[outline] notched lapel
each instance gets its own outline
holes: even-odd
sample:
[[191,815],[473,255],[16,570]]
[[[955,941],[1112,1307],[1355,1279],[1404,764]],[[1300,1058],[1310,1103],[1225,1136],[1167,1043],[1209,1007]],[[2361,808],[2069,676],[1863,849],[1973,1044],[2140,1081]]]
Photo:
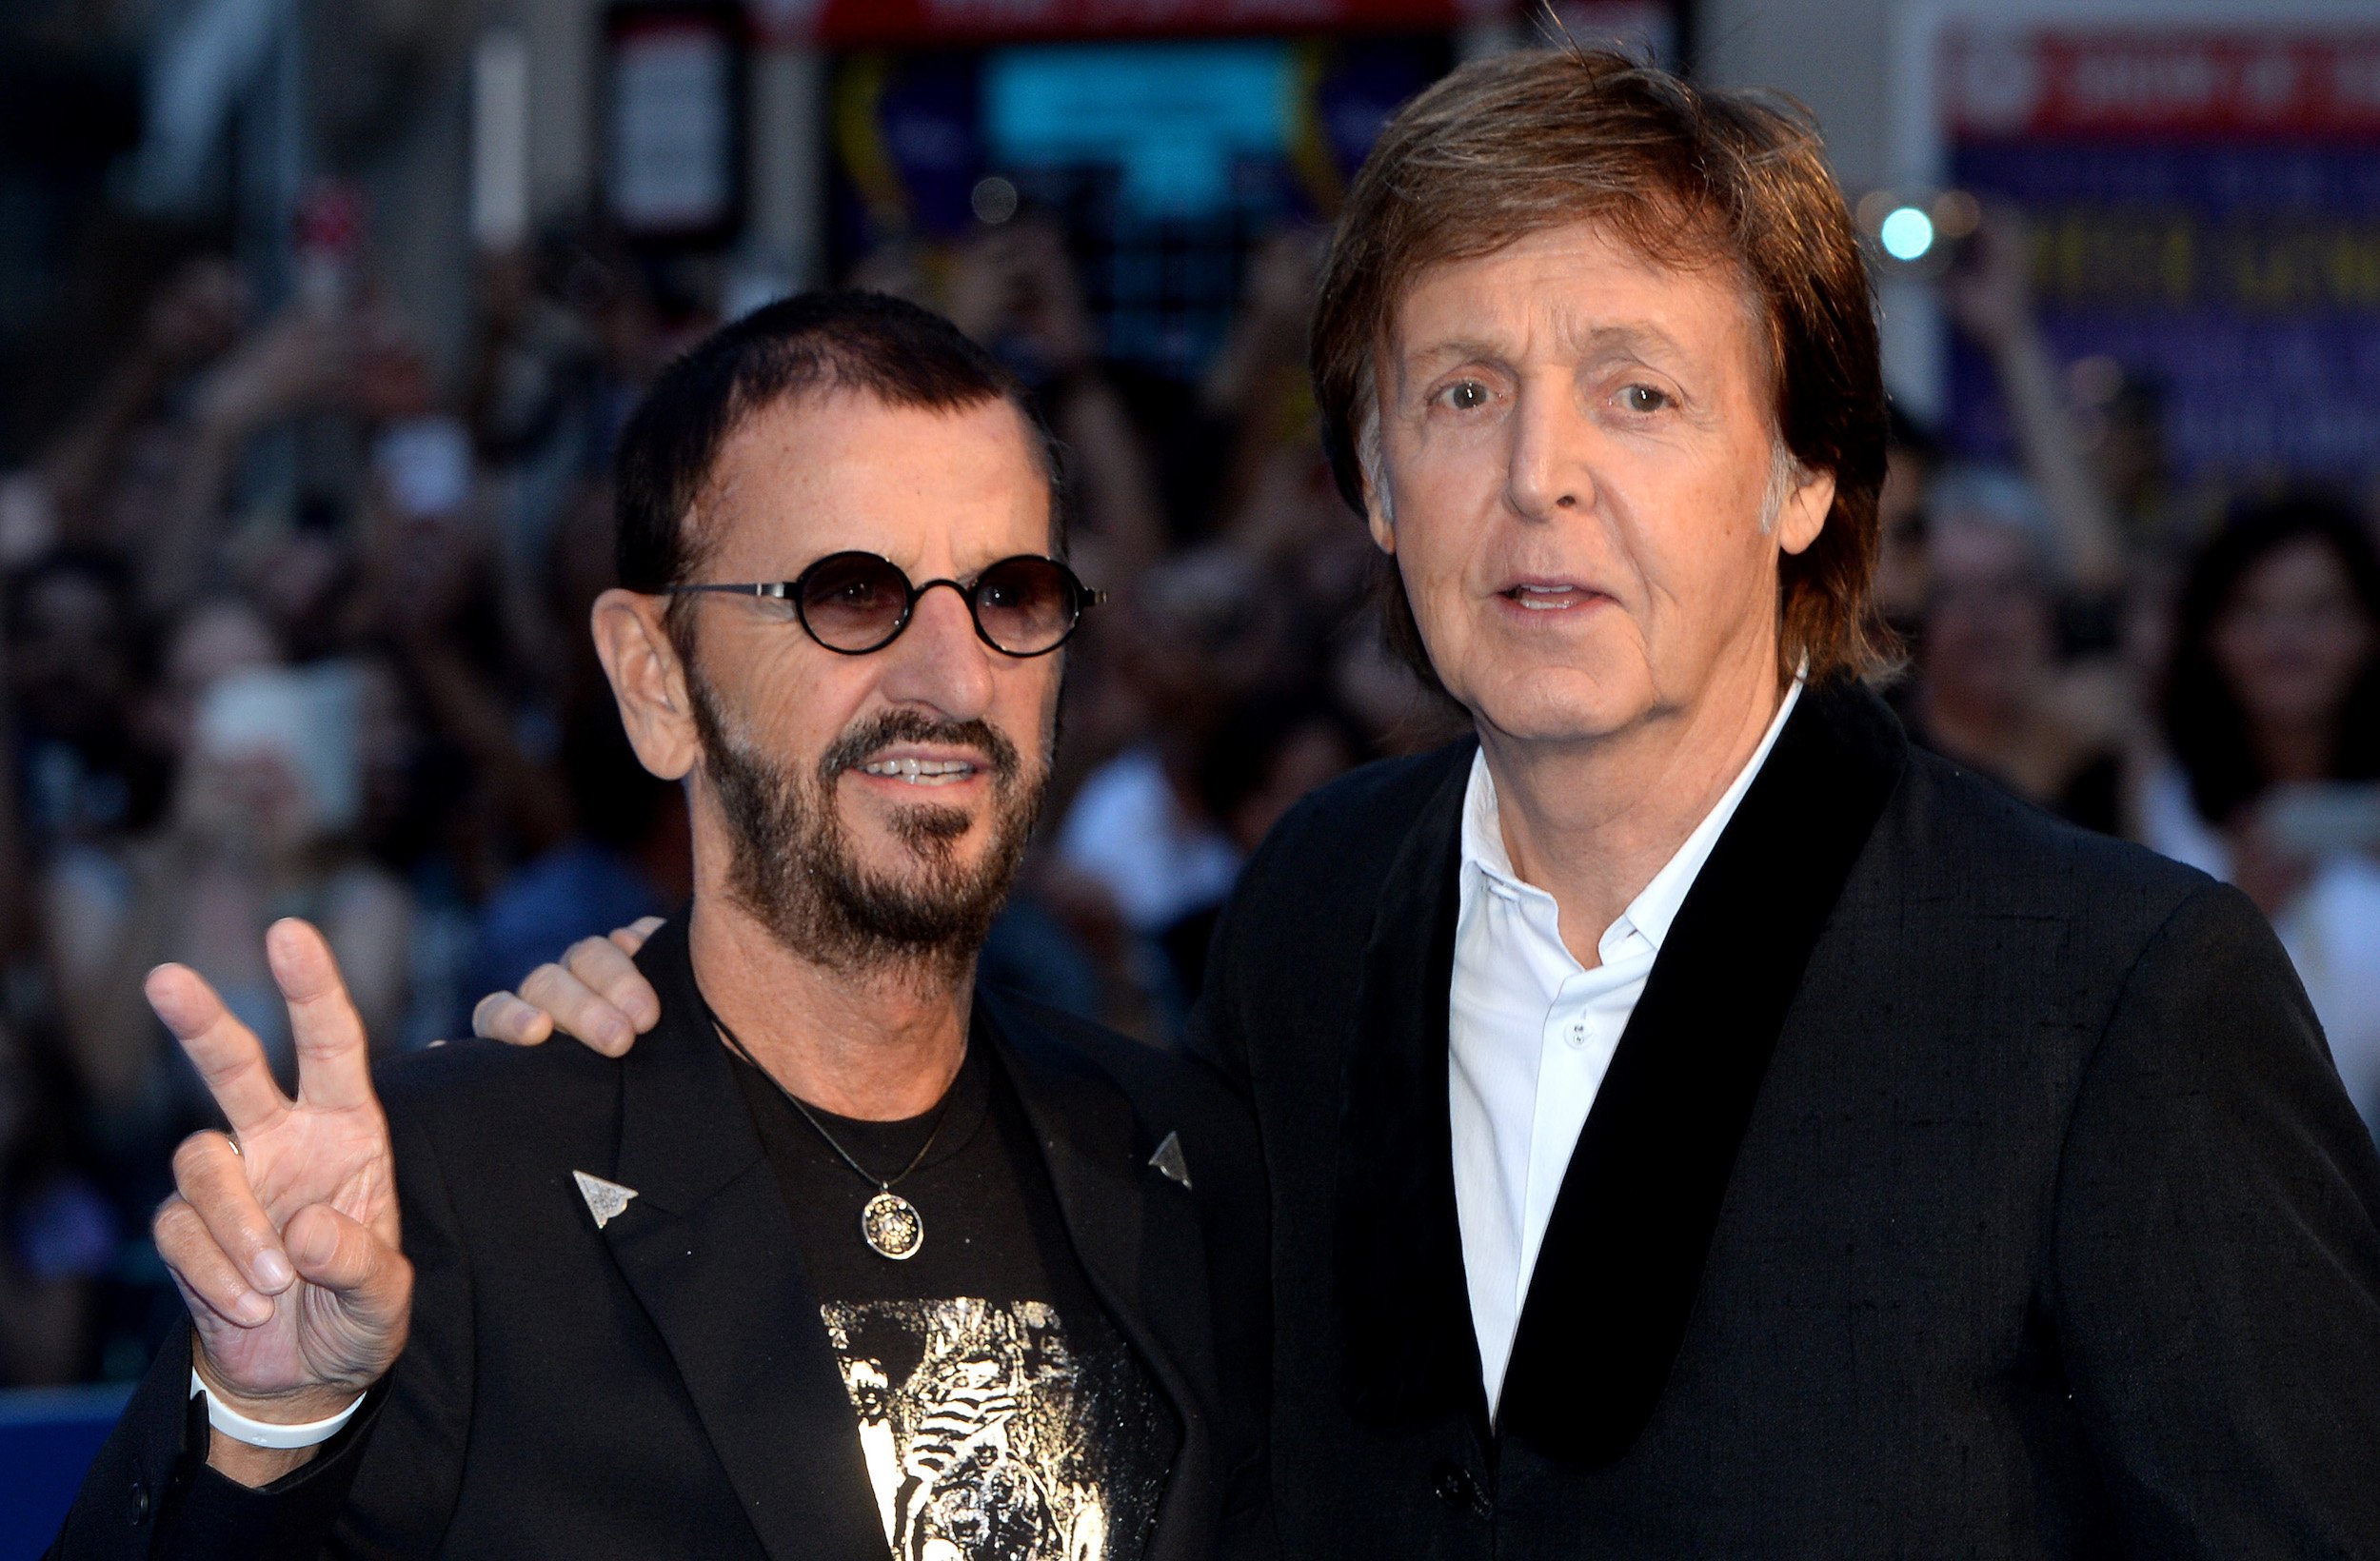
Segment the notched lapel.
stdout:
[[1651,1418],[1685,1334],[1731,1172],[1776,1041],[1819,936],[1907,761],[1907,741],[1883,702],[1860,687],[1808,689],[1680,909],[1582,1129],[1553,1211],[1518,1326],[1499,1412],[1499,1428],[1558,1457],[1596,1466],[1622,1457]]
[[1465,1279],[1452,1164],[1448,1013],[1459,891],[1459,823],[1474,746],[1463,742],[1441,756],[1446,772],[1397,854],[1375,914],[1345,1055],[1336,1201],[1335,1260],[1346,1349],[1343,1372],[1351,1409],[1375,1420],[1407,1422],[1453,1413],[1484,1425],[1486,1407]]
[[1212,1337],[1203,1242],[1191,1198],[1146,1163],[1151,1145],[1123,1088],[1088,1059],[1043,1034],[1027,1014],[981,991],[977,1000],[1044,1159],[1061,1216],[1091,1287],[1115,1326],[1146,1365],[1176,1413],[1182,1441],[1160,1502],[1150,1561],[1202,1556],[1210,1529],[1205,1490],[1214,1479],[1212,1433],[1205,1406],[1209,1390],[1182,1358],[1177,1341]]
[[793,1229],[722,1047],[696,1028],[704,1011],[693,986],[681,922],[657,933],[639,962],[661,995],[664,1019],[624,1060],[620,1157],[614,1180],[640,1193],[600,1227],[614,1259],[669,1349],[706,1434],[765,1551],[780,1561],[887,1553],[855,1417],[794,1241]]

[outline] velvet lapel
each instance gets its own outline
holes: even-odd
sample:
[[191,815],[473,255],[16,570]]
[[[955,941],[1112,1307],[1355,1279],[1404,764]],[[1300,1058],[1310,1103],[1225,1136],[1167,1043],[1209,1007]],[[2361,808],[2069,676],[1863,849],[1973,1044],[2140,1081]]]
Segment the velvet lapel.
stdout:
[[806,1557],[885,1555],[886,1546],[852,1409],[794,1241],[794,1232],[722,1045],[700,1028],[705,1010],[693,985],[683,918],[656,934],[638,962],[660,995],[664,1018],[624,1059],[620,1144],[615,1179],[638,1195],[602,1227],[616,1262],[666,1344],[714,1450],[765,1551],[779,1561]]
[[1497,1427],[1556,1456],[1594,1466],[1620,1458],[1649,1421],[1685,1333],[1735,1159],[1775,1043],[1817,939],[1906,763],[1907,742],[1891,712],[1864,688],[1837,686],[1807,692],[1682,905],[1584,1125],[1555,1204],[1516,1335]]
[[1459,825],[1474,743],[1464,741],[1438,756],[1445,773],[1397,853],[1373,918],[1346,1045],[1338,1166],[1335,1257],[1346,1352],[1343,1366],[1351,1408],[1369,1418],[1404,1424],[1458,1414],[1484,1433],[1487,1410],[1465,1278],[1453,1176],[1449,1081],[1449,996],[1459,899]]
[[1044,1157],[1060,1214],[1093,1292],[1173,1406],[1182,1440],[1160,1504],[1148,1561],[1192,1561],[1208,1551],[1218,1472],[1200,1391],[1177,1341],[1211,1338],[1204,1252],[1192,1198],[1146,1163],[1155,1142],[1120,1085],[1081,1054],[1058,1043],[1014,1006],[979,990],[977,1002]]

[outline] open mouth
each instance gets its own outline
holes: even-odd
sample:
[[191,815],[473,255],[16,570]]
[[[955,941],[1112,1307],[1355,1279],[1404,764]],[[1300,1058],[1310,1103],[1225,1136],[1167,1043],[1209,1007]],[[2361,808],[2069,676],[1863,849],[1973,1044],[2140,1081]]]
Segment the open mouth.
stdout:
[[917,786],[944,786],[963,781],[978,773],[978,766],[968,761],[956,760],[924,760],[907,758],[878,760],[859,766],[861,773],[883,779],[896,780]]
[[1566,584],[1540,585],[1524,583],[1514,586],[1499,594],[1526,609],[1537,611],[1557,611],[1578,606],[1594,599],[1595,594],[1576,585]]

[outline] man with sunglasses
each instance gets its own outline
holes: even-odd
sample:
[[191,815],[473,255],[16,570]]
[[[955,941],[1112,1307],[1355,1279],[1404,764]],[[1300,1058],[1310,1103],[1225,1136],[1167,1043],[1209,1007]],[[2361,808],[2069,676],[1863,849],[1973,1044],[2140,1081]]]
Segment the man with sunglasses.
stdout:
[[272,1080],[257,1042],[191,970],[153,972],[148,994],[214,1092],[232,1130],[188,1140],[155,1235],[191,1312],[94,1466],[54,1554],[898,1557],[904,1561],[1189,1559],[1261,1548],[1266,1524],[1253,1393],[1222,1380],[1262,1359],[1261,1276],[1232,1271],[1264,1249],[1250,1126],[1230,1096],[1182,1064],[1075,1019],[974,990],[976,952],[1017,868],[1050,768],[1063,643],[1096,599],[1062,563],[1054,453],[1010,376],[944,321],[894,299],[844,292],[776,304],[718,333],[664,372],[622,436],[618,588],[599,599],[591,624],[631,742],[650,771],[686,785],[696,864],[692,907],[645,942],[639,964],[663,1015],[634,1052],[462,1044],[368,1070],[366,1040],[320,936],[291,921],[268,936],[301,1058],[294,1102]]

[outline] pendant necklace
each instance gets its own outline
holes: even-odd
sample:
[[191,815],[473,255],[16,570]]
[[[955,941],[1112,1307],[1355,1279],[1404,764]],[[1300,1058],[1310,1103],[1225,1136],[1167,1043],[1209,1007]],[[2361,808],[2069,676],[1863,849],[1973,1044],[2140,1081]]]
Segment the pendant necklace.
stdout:
[[922,1245],[922,1220],[914,1204],[892,1190],[922,1164],[938,1139],[956,1090],[947,1091],[926,1139],[908,1165],[889,1179],[873,1175],[846,1151],[804,1102],[758,1064],[731,1030],[713,1013],[710,1020],[729,1049],[770,1082],[848,1168],[879,1191],[863,1207],[860,1222],[862,1238],[870,1249],[884,1258],[901,1262],[914,1256]]

